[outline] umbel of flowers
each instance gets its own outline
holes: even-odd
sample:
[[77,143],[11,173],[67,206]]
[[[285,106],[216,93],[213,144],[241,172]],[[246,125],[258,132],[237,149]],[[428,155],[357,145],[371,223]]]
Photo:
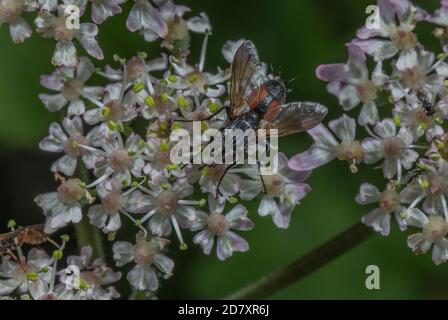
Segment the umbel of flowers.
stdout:
[[[309,131],[315,142],[310,149],[293,157],[289,162],[290,168],[298,170],[312,170],[335,159],[347,161],[351,170],[358,173],[360,163],[373,166],[381,172],[385,179],[384,185],[379,187],[366,182],[361,185],[355,201],[360,204],[377,204],[375,208],[362,217],[362,222],[384,236],[389,235],[392,220],[396,221],[401,231],[413,230],[407,241],[409,248],[416,254],[432,253],[432,259],[436,265],[448,261],[448,208],[447,204],[448,188],[448,135],[447,130],[448,110],[448,46],[448,1],[441,0],[441,8],[431,13],[415,6],[409,0],[377,0],[379,18],[376,28],[361,27],[358,31],[356,37],[347,44],[348,59],[346,63],[322,65],[315,70],[317,77],[326,82],[328,91],[337,98],[344,113],[340,118],[329,121],[328,127],[323,124]],[[440,41],[440,47],[428,48],[419,42],[417,33],[421,24],[432,24],[434,28],[432,35]]]
[[[51,74],[41,76],[40,81],[45,90],[38,96],[48,111],[62,114],[61,121],[50,124],[48,136],[43,138],[39,144],[40,149],[56,154],[51,168],[58,182],[57,188],[37,196],[35,200],[45,216],[45,233],[50,235],[68,226],[86,221],[113,242],[111,255],[118,266],[133,265],[124,277],[135,290],[153,293],[175,272],[175,264],[168,254],[167,245],[184,251],[190,245],[198,245],[206,255],[213,254],[223,261],[235,253],[250,250],[244,234],[254,228],[253,215],[269,216],[278,228],[288,228],[294,209],[311,189],[305,182],[312,170],[293,171],[289,168],[286,156],[280,153],[278,173],[261,177],[257,165],[241,165],[225,172],[225,165],[205,166],[197,165],[179,166],[171,162],[170,153],[173,143],[169,140],[172,130],[182,128],[192,131],[191,124],[182,120],[202,120],[202,128],[221,128],[227,116],[224,112],[211,118],[224,106],[229,106],[230,63],[242,40],[225,42],[221,50],[226,63],[223,68],[205,70],[207,43],[212,29],[205,13],[186,19],[189,8],[173,4],[170,0],[136,1],[129,14],[126,25],[130,32],[139,31],[148,42],[162,38],[161,46],[165,52],[156,57],[140,52],[128,58],[115,57],[115,64],[100,68],[87,56],[78,57],[76,48],[80,44],[90,56],[102,60],[103,54],[96,40],[98,25],[111,16],[121,13],[122,0],[67,1],[48,0],[31,3],[20,0],[0,0],[0,22],[9,24],[13,41],[21,42],[31,35],[31,27],[22,16],[35,11],[37,31],[44,37],[54,39],[56,47],[52,61],[57,67]],[[92,247],[83,247],[79,256],[69,256],[63,268],[58,268],[67,239],[50,256],[41,249],[32,249],[24,256],[20,246],[10,249],[3,255],[0,267],[0,294],[6,298],[59,299],[112,299],[121,296],[111,284],[121,279],[121,273],[108,268],[101,259],[91,261]],[[93,23],[81,23],[78,30],[67,29],[65,8],[69,5],[79,6],[82,15],[90,5]],[[199,60],[194,62],[189,55],[191,32],[198,33],[203,40]],[[126,219],[134,226],[135,242],[122,241],[122,227]],[[248,212],[244,204],[255,199],[259,201],[258,212]],[[78,286],[68,285],[73,280],[71,270],[80,270]],[[95,83],[91,79],[95,73],[104,79],[102,86]],[[186,231],[194,234],[192,244],[184,242]],[[219,189],[218,184],[224,173]]]

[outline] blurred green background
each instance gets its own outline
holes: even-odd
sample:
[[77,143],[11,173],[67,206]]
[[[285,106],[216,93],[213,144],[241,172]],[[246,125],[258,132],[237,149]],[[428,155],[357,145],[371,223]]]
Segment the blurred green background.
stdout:
[[[376,1],[356,0],[284,0],[280,1],[260,0],[225,1],[221,0],[191,0],[178,2],[190,6],[193,13],[207,12],[213,26],[213,35],[210,39],[206,65],[210,71],[215,71],[216,66],[226,66],[220,52],[225,40],[244,38],[253,40],[258,48],[262,59],[273,66],[275,71],[286,80],[298,78],[288,86],[292,89],[289,100],[316,100],[328,106],[330,111],[328,119],[340,116],[341,110],[335,98],[327,93],[324,84],[315,77],[314,70],[320,64],[346,61],[345,44],[353,38],[357,29],[366,20],[365,8]],[[346,163],[334,162],[316,171],[309,181],[314,190],[294,212],[289,230],[276,230],[270,218],[261,218],[256,215],[256,204],[249,207],[257,226],[253,231],[242,234],[250,243],[251,249],[247,254],[237,254],[223,263],[214,256],[204,256],[194,244],[186,251],[179,251],[174,245],[171,252],[176,262],[174,276],[163,284],[159,298],[219,298],[292,261],[356,223],[372,207],[360,207],[353,202],[360,183],[367,181],[383,187],[382,174],[362,165],[357,175],[350,174]],[[2,231],[8,218],[14,217],[21,225],[43,221],[42,214],[32,201],[39,192],[52,191],[54,181],[48,170],[51,163],[57,157],[39,151],[36,143],[47,134],[48,124],[58,116],[48,113],[36,95],[44,91],[39,84],[39,75],[50,73],[53,69],[50,63],[54,43],[34,35],[22,45],[15,46],[11,43],[7,26],[0,29],[0,170],[2,182],[0,224]],[[394,224],[391,237],[375,236],[347,254],[303,280],[276,294],[271,298],[286,299],[414,299],[448,298],[445,282],[448,276],[447,265],[434,266],[429,255],[415,257],[406,246],[406,236],[412,232],[400,233]],[[125,30],[125,15],[111,18],[100,27],[99,41],[106,55],[106,62],[111,63],[113,54],[129,58],[137,51],[147,51],[150,55],[158,55],[158,47],[147,43],[137,34],[131,34]],[[281,141],[283,150],[290,156],[306,149],[311,141],[305,134]],[[381,289],[370,291],[365,288],[365,268],[371,264],[379,266],[381,271]],[[193,39],[192,62],[196,61],[202,38],[194,34]],[[414,1],[431,11],[439,4],[437,0]],[[420,41],[429,41],[431,28],[423,26]],[[126,3],[124,11],[129,12],[130,3]]]

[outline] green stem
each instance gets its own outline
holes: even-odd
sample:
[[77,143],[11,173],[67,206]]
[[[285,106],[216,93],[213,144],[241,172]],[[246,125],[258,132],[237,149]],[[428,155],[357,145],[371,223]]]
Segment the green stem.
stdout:
[[270,296],[280,290],[298,281],[329,263],[355,247],[370,237],[374,233],[371,229],[359,222],[344,232],[302,257],[285,267],[268,275],[230,295],[224,299],[234,300],[255,299],[262,299]]
[[[92,248],[92,255],[93,259],[100,257],[104,257],[103,240],[98,229],[90,224],[86,215],[83,215],[82,220],[78,223],[74,225],[76,237],[77,238],[78,248],[80,249],[84,246],[90,245]],[[77,170],[78,176],[82,181],[88,184],[90,179],[89,174],[86,168],[83,163],[79,161]]]
[[100,257],[104,257],[103,240],[100,234],[98,229],[91,225],[85,215],[82,220],[78,223],[74,225],[78,246],[79,250],[84,246],[90,245],[92,248],[92,255],[93,259]]

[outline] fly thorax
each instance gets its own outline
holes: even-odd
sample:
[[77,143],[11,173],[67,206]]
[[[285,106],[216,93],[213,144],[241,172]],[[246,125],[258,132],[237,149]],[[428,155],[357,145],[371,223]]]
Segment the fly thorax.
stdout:
[[441,216],[429,216],[428,218],[428,222],[424,225],[422,233],[423,233],[423,237],[426,241],[433,242],[437,242],[441,240],[447,235],[448,231],[448,224],[445,219]]

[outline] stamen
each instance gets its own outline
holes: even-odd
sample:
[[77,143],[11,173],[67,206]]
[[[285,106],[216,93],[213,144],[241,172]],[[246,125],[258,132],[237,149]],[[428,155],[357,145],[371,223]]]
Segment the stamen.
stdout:
[[99,184],[104,181],[114,173],[114,171],[113,170],[109,170],[111,171],[107,172],[104,174],[99,178],[90,184],[86,186],[86,189],[89,189]]
[[140,218],[140,223],[142,224],[148,220],[156,213],[156,209],[153,209],[147,213],[141,220]]
[[371,137],[375,139],[382,140],[382,138],[381,138],[371,131],[371,129],[367,126],[369,125],[365,125],[364,127],[366,131]]
[[402,177],[402,167],[401,160],[399,159],[397,159],[397,182],[400,183],[401,183]]
[[148,234],[146,230],[141,224],[141,221],[140,223],[130,215],[130,214],[123,210],[119,210],[120,213],[124,215],[129,219],[140,229],[144,232],[144,236],[146,240],[147,234]]
[[411,204],[408,208],[409,209],[415,208],[425,197],[426,195],[424,192],[420,194]]
[[448,208],[445,196],[443,194],[439,197],[441,197],[443,210],[444,212],[445,219],[448,221]]
[[105,151],[98,149],[92,147],[87,145],[77,143],[77,147],[81,147],[81,148],[86,150],[89,151],[100,154],[101,155],[107,157],[108,155]]
[[158,194],[157,194],[149,189],[145,187],[141,186],[138,187],[138,188],[149,195],[155,198],[157,198]]
[[199,65],[199,71],[202,72],[204,67],[206,54],[207,47],[208,41],[208,36],[209,36],[207,32],[206,31],[204,38],[201,50]]
[[185,244],[182,236],[181,231],[176,219],[172,214],[170,217],[170,218],[174,228],[177,236],[181,244],[181,248],[185,248],[186,244]]

